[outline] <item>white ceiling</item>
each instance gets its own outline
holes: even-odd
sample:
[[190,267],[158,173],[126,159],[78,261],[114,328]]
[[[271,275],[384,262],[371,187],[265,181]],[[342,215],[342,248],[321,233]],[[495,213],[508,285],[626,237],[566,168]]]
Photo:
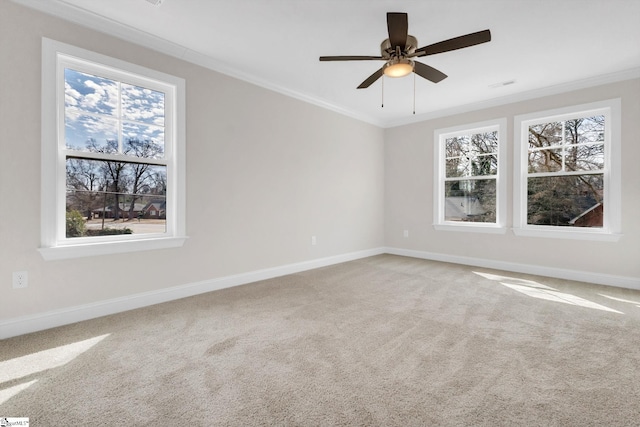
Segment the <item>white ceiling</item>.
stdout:
[[[602,83],[640,76],[640,0],[420,0],[164,0],[158,7],[145,0],[13,0],[20,3],[170,54],[383,127],[393,126],[451,113]],[[437,84],[417,77],[415,81],[416,112],[413,116],[413,77],[384,80],[384,109],[381,105],[382,92],[380,79],[368,89],[356,90],[359,84],[382,65],[383,61],[318,62],[318,57],[326,55],[380,55],[379,45],[387,37],[386,12],[408,12],[410,34],[415,36],[421,46],[485,29],[491,29],[492,42],[418,59],[448,74],[448,78]],[[516,83],[503,86],[508,80]]]

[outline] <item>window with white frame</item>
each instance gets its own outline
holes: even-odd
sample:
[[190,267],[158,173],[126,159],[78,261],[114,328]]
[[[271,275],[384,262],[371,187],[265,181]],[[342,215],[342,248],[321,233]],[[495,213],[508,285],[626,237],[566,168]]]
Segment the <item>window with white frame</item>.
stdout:
[[504,135],[506,127],[506,119],[492,121],[436,130],[434,134],[435,152],[434,225],[436,229],[447,230],[467,230],[491,232],[504,232],[505,202],[506,183],[503,178],[504,146]]
[[46,259],[94,255],[179,246],[185,239],[184,212],[184,80],[119,60],[43,38],[43,60],[42,205],[42,243],[40,251]]
[[613,100],[516,117],[516,123],[514,232],[518,234],[572,238],[613,239],[619,231],[620,191],[619,126],[620,100]]

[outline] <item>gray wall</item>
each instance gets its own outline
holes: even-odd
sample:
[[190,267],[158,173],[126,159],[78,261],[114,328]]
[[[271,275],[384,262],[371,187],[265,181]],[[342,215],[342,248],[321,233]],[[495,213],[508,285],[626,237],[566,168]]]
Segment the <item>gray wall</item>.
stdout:
[[[0,5],[0,69],[2,78],[0,133],[0,320],[47,312],[252,271],[360,251],[383,246],[384,161],[383,130],[355,120],[212,71],[1,0]],[[40,240],[40,119],[41,40],[43,36],[184,78],[186,82],[187,120],[187,241],[183,248],[45,262],[37,250]],[[21,290],[11,289],[12,271],[28,270],[29,287]],[[317,235],[317,246],[311,246],[311,235]]]
[[[172,57],[0,0],[0,73],[2,84],[0,103],[0,322],[129,296],[279,266],[385,247],[457,257],[554,268],[639,279],[640,275],[640,169],[637,165],[640,154],[640,80],[633,80],[466,113],[385,130],[255,86]],[[40,116],[41,40],[43,36],[184,78],[187,85],[187,233],[190,237],[183,248],[45,262],[37,251],[40,240]],[[433,156],[433,129],[506,117],[508,121],[508,160],[513,156],[513,115],[613,98],[622,97],[622,226],[623,238],[615,243],[515,237],[510,231],[504,235],[435,231],[432,226]],[[11,289],[12,271],[28,270],[30,287],[20,290]],[[508,203],[508,226],[512,224],[512,206]],[[309,245],[312,234],[319,238],[316,246]],[[402,237],[405,229],[411,231],[408,238]],[[513,192],[510,178],[507,192]]]
[[[640,284],[640,223],[638,215],[640,211],[640,168],[637,163],[640,156],[640,80],[636,79],[589,88],[436,119],[385,130],[385,244],[389,247],[440,254],[446,257],[464,257],[481,260],[497,260],[504,264],[508,263],[592,273],[634,279]],[[507,118],[507,177],[508,181],[507,226],[513,226],[513,147],[514,141],[513,118],[517,115],[621,97],[622,107],[622,238],[617,242],[600,242],[515,236],[510,230],[504,235],[441,231],[433,230],[433,198],[434,130],[505,117]],[[403,230],[409,230],[409,238],[403,238]]]

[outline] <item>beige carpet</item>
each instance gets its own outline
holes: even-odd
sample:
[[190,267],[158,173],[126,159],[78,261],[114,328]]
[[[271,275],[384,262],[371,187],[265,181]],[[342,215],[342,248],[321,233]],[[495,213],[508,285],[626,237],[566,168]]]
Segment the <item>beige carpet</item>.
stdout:
[[216,292],[6,340],[0,342],[0,417],[29,417],[32,426],[164,425],[181,426],[240,426],[263,425],[306,426],[361,425],[386,426],[625,426],[640,425],[640,292],[387,255],[383,255]]

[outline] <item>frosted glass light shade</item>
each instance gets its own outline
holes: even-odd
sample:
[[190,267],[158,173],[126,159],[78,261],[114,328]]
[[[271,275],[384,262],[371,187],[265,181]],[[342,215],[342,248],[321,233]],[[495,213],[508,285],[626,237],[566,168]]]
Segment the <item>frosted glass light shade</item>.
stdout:
[[393,59],[386,64],[383,71],[386,76],[391,77],[403,77],[408,75],[413,72],[414,66],[414,62],[408,59]]

